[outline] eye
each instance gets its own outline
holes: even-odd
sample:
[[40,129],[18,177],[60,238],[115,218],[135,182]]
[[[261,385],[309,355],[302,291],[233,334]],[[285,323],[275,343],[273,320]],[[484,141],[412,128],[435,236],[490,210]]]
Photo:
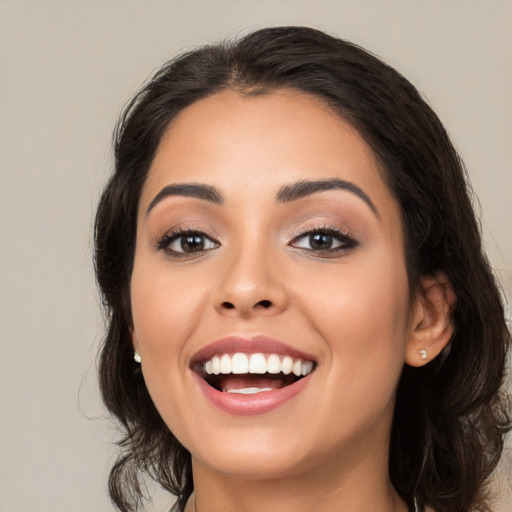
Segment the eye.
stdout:
[[351,249],[357,246],[357,242],[353,238],[348,235],[348,231],[343,231],[337,228],[319,228],[302,233],[295,237],[290,245],[296,248],[319,255],[332,256],[336,255],[343,251]]
[[171,255],[180,257],[205,252],[217,248],[220,244],[201,231],[186,230],[177,230],[164,236],[158,244],[158,249],[163,250]]

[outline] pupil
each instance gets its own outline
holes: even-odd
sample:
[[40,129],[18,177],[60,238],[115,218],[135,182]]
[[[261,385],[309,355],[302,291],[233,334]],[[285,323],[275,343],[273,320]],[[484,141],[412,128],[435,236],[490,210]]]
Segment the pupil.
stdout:
[[310,245],[312,249],[322,250],[330,249],[332,245],[332,236],[325,234],[321,234],[317,233],[317,234],[310,235]]
[[181,246],[184,252],[194,252],[202,250],[204,247],[204,238],[200,235],[190,235],[183,237],[181,242]]

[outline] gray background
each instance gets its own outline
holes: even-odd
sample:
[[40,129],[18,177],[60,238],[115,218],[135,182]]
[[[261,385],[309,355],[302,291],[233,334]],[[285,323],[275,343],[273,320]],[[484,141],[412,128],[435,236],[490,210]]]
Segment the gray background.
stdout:
[[[110,141],[112,128],[123,104],[154,69],[181,50],[270,24],[306,24],[327,30],[366,46],[406,74],[423,92],[444,121],[467,164],[483,212],[482,227],[491,260],[501,277],[505,293],[510,298],[512,286],[512,239],[510,235],[512,187],[512,2],[508,0],[416,0],[344,1],[340,0],[214,1],[0,1],[0,331],[1,335],[0,408],[0,511],[111,511],[104,484],[114,452],[111,441],[116,435],[100,402],[96,385],[95,358],[103,327],[91,265],[91,227],[95,204],[111,164]],[[501,491],[501,503],[495,510],[510,511],[511,497]],[[159,496],[153,510],[164,511],[168,504]]]

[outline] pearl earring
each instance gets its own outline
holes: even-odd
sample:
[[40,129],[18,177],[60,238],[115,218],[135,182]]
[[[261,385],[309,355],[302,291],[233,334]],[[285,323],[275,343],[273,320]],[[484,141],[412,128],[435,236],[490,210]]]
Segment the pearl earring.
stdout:
[[135,362],[139,363],[140,365],[141,361],[141,357],[140,354],[136,351],[134,353],[134,358]]
[[419,349],[421,350],[418,350],[418,354],[419,354],[422,360],[426,360],[427,358],[427,354],[426,350],[423,349]]

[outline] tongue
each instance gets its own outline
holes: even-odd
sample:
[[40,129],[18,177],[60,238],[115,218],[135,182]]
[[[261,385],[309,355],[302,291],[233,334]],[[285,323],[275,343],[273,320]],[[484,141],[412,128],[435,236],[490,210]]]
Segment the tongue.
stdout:
[[224,392],[238,392],[246,390],[252,390],[252,392],[257,392],[256,389],[263,391],[270,391],[284,387],[285,383],[283,378],[275,378],[259,376],[247,376],[243,377],[239,376],[230,376],[223,377],[220,384],[220,389]]

